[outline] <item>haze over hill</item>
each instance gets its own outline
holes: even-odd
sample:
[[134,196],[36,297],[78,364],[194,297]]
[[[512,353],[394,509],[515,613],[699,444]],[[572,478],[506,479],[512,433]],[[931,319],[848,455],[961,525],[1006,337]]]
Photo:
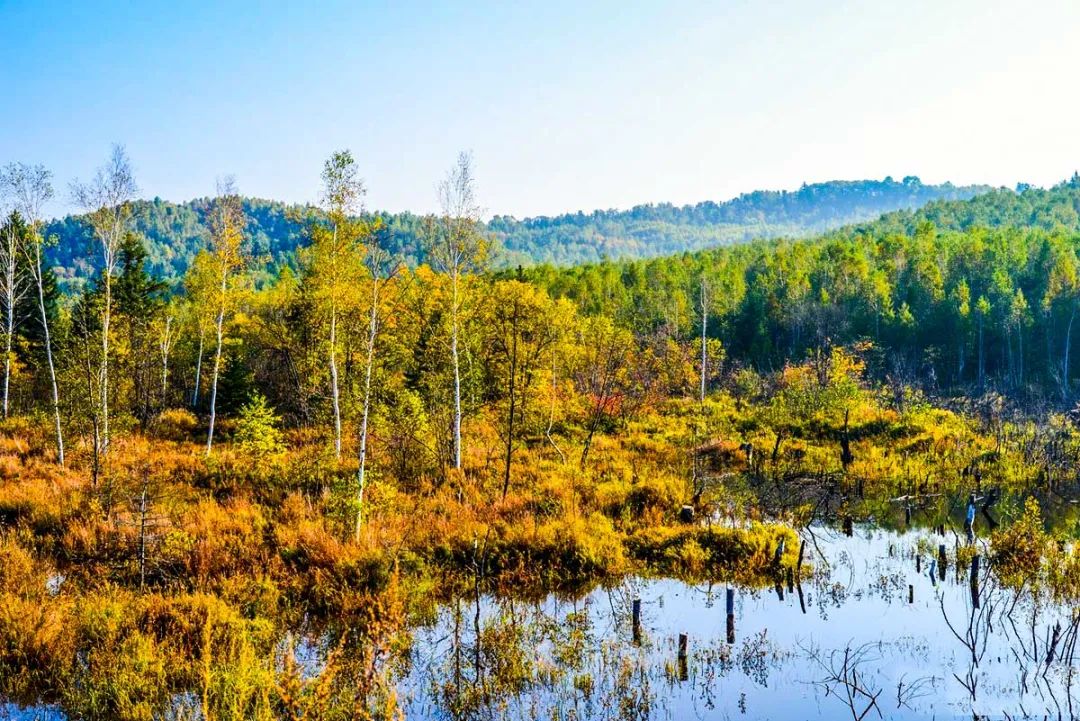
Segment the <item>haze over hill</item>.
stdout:
[[[929,185],[910,175],[899,182],[887,176],[884,180],[834,181],[804,185],[796,191],[755,191],[724,202],[710,201],[678,207],[668,203],[640,205],[627,210],[600,210],[522,219],[497,214],[486,225],[486,232],[496,241],[494,264],[502,266],[545,262],[563,265],[611,259],[651,257],[767,237],[809,235],[876,218],[889,211],[919,208],[933,201],[963,200],[989,190],[988,186]],[[196,253],[206,246],[208,198],[178,203],[157,199],[136,202],[135,230],[145,238],[149,268],[158,277],[173,278],[181,276]],[[293,261],[296,249],[307,243],[306,219],[315,208],[250,198],[244,200],[253,255],[276,262]],[[97,256],[84,250],[92,247],[90,231],[80,216],[69,216],[50,223],[46,231],[60,240],[48,251],[63,284],[88,275]],[[421,216],[410,213],[373,213],[384,221],[384,246],[414,265],[425,259]]]

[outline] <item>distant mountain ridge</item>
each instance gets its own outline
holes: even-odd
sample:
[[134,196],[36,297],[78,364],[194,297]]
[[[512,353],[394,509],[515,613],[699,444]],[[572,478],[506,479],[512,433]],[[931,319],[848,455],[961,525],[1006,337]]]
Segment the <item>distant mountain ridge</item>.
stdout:
[[955,186],[948,182],[937,185],[923,184],[918,177],[908,176],[898,182],[887,176],[884,180],[833,181],[804,185],[796,191],[755,191],[721,203],[707,201],[693,205],[652,204],[635,206],[629,210],[611,210],[518,220],[507,216],[495,216],[487,227],[507,247],[539,263],[572,264],[608,259],[637,258],[665,255],[760,238],[809,236],[876,218],[891,211],[917,209],[933,201],[963,201],[992,189],[985,185]]
[[[485,227],[497,242],[495,263],[502,265],[549,263],[564,265],[607,259],[640,258],[689,251],[765,237],[811,235],[876,218],[891,211],[917,209],[933,202],[966,200],[990,190],[989,186],[928,185],[912,175],[901,180],[834,181],[804,185],[796,191],[755,191],[721,203],[709,201],[680,207],[670,204],[640,205],[627,210],[602,210],[522,219],[503,215],[492,218]],[[150,271],[162,278],[181,277],[196,253],[207,244],[206,215],[210,201],[206,197],[177,204],[157,198],[135,202],[135,230],[145,238]],[[253,255],[277,264],[294,262],[296,249],[306,244],[305,220],[313,208],[248,197],[245,201]],[[90,231],[79,216],[69,216],[49,223],[46,232],[60,240],[48,250],[62,285],[74,286],[92,273],[96,262]],[[383,244],[411,264],[425,261],[421,215],[375,212],[384,221]]]

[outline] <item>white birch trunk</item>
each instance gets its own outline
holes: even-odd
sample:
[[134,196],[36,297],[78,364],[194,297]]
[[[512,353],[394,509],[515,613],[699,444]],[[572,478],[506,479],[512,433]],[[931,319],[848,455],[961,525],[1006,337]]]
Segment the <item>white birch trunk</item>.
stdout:
[[8,271],[6,297],[5,352],[4,386],[3,395],[3,416],[6,420],[9,415],[9,401],[11,366],[11,356],[14,326],[14,305],[15,301],[13,289],[13,271],[14,267],[12,262],[11,269]]
[[160,347],[162,355],[162,406],[164,409],[167,399],[168,365],[168,360],[172,342],[171,333],[172,316],[166,317],[166,323],[164,333]]
[[452,325],[451,352],[454,377],[454,406],[453,445],[454,463],[456,469],[461,469],[462,465],[461,422],[462,413],[461,408],[461,385],[458,346],[458,273],[456,267],[452,279],[453,296],[452,301]]
[[707,347],[706,343],[707,321],[707,294],[703,277],[702,281],[700,294],[701,314],[701,365],[700,388],[700,403],[704,403],[706,392],[707,366]]
[[107,454],[109,446],[109,428],[108,379],[109,340],[111,319],[111,293],[112,257],[110,252],[105,250],[105,304],[102,321],[102,348],[103,352],[99,374],[99,382],[101,398],[101,421],[102,425],[101,442],[101,451],[103,455]]
[[370,314],[362,414],[359,443],[358,494],[358,501],[355,536],[359,542],[362,521],[365,481],[371,382],[375,344],[378,326],[378,278],[373,276],[373,288]]
[[336,359],[336,335],[337,317],[336,308],[332,301],[329,346],[329,363],[331,376],[332,394],[335,434],[334,442],[335,452],[335,460],[340,461],[341,457],[341,420],[338,375],[338,371]]
[[34,274],[38,292],[39,307],[44,337],[44,344],[50,376],[55,426],[58,462],[62,467],[65,463],[64,456],[64,446],[60,414],[58,386],[56,376],[55,366],[52,353],[51,340],[44,294],[42,261],[40,246],[38,246],[35,253],[35,269]]
[[203,348],[204,344],[205,328],[201,327],[200,323],[199,335],[198,354],[195,372],[195,386],[193,391],[191,404],[193,408],[197,407],[199,399],[201,380],[201,368],[203,357]]
[[227,284],[227,271],[223,271],[221,285],[221,298],[216,323],[216,349],[213,369],[210,402],[210,413],[207,440],[206,453],[208,457],[212,450],[213,439],[216,417],[216,404],[217,388],[220,370],[223,340],[223,326],[225,311]]

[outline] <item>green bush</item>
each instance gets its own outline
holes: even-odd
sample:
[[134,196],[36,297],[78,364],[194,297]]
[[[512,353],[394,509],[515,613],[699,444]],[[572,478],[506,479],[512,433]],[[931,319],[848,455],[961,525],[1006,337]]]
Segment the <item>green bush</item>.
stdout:
[[283,435],[280,429],[280,419],[269,405],[265,397],[258,393],[253,393],[249,400],[240,410],[240,416],[237,422],[234,439],[242,451],[260,457],[281,454],[286,450]]

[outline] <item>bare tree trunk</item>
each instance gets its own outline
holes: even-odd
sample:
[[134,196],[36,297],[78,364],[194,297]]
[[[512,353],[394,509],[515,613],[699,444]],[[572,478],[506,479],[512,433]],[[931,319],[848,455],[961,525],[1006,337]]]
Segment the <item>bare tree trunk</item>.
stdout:
[[[11,356],[14,326],[14,294],[8,289],[6,300],[7,306],[5,332],[5,360],[3,402],[3,416],[6,420],[9,415],[9,400],[11,365]],[[13,278],[9,272],[8,287],[12,287]]]
[[3,405],[3,418],[9,418],[10,381],[12,361],[11,356],[15,323],[15,306],[22,295],[18,283],[17,269],[19,242],[13,226],[6,235],[2,258],[4,265],[4,295],[6,315],[5,332],[5,359]]
[[704,278],[703,276],[701,283],[700,299],[701,309],[701,366],[700,389],[700,403],[704,403],[706,392],[707,364],[707,347],[706,343],[707,321],[707,293]]
[[195,383],[191,403],[193,408],[197,407],[200,393],[201,377],[201,369],[203,357],[203,352],[205,329],[200,326],[199,335],[198,353],[195,374]]
[[513,336],[511,345],[509,389],[509,410],[506,442],[504,476],[502,495],[504,500],[508,492],[510,481],[513,450],[514,428],[516,405],[516,377],[517,369],[518,337],[517,327],[519,309],[515,301],[512,331]]
[[1067,330],[1062,363],[1062,380],[1061,385],[1062,399],[1067,400],[1069,385],[1070,352],[1071,346],[1071,334],[1076,314],[1076,309],[1074,305],[1070,318]]
[[163,409],[167,404],[168,372],[168,359],[172,343],[171,332],[172,317],[167,315],[164,333],[160,347],[162,354],[162,385],[161,396]]
[[452,279],[453,296],[452,301],[452,325],[451,352],[454,377],[454,410],[453,433],[453,450],[455,469],[461,469],[462,465],[461,428],[461,385],[458,346],[458,272],[455,268]]
[[980,313],[978,325],[978,367],[979,385],[980,391],[984,389],[985,385],[985,373],[984,350],[983,319]]
[[545,434],[548,441],[555,450],[561,461],[565,463],[565,457],[563,453],[552,437],[552,431],[554,422],[557,396],[556,354],[552,352],[552,380],[551,401],[548,425]]
[[336,343],[337,319],[336,306],[332,300],[331,307],[329,350],[329,363],[331,376],[332,394],[335,434],[334,442],[335,452],[335,460],[340,461],[341,455],[341,422],[337,363],[336,358]]
[[1017,325],[1018,345],[1018,361],[1017,365],[1018,369],[1018,385],[1022,387],[1024,378],[1024,361],[1023,338],[1023,332],[1021,323],[1018,321]]
[[371,308],[370,312],[363,402],[359,444],[358,495],[358,503],[355,534],[357,542],[359,540],[362,521],[366,466],[371,382],[375,344],[378,327],[378,278],[373,276],[373,287]]
[[83,347],[85,366],[85,374],[88,404],[91,409],[90,413],[93,433],[92,452],[92,489],[97,490],[100,475],[100,431],[97,402],[95,398],[94,383],[94,374],[91,360],[89,334],[84,334],[83,341]]
[[140,519],[139,542],[139,566],[140,582],[139,587],[141,591],[145,585],[147,520],[148,501],[147,492],[147,480],[144,475],[143,484],[140,499]]
[[958,345],[958,356],[957,379],[957,383],[960,384],[963,382],[963,376],[965,367],[966,355],[966,344],[962,335]]
[[107,455],[109,446],[108,364],[109,352],[109,341],[111,318],[111,275],[112,261],[107,258],[105,272],[105,303],[102,320],[102,348],[103,354],[99,374],[99,383],[101,399],[101,411],[102,437],[101,449],[102,455]]
[[591,416],[589,422],[587,434],[580,459],[580,468],[585,468],[593,439],[603,417],[603,410],[604,406],[607,402],[608,384],[608,379],[606,376],[602,383],[601,389],[594,404]]
[[44,345],[50,377],[55,425],[55,430],[58,458],[58,462],[62,467],[65,463],[64,454],[64,446],[60,415],[58,387],[54,362],[53,358],[47,311],[45,301],[41,252],[39,247],[36,251],[36,268],[34,274],[38,291],[39,308],[44,336]]
[[223,340],[223,326],[225,311],[225,294],[227,290],[227,274],[223,272],[221,286],[221,301],[216,322],[216,349],[213,370],[210,403],[210,413],[207,440],[206,455],[209,456],[212,450],[213,438],[216,416],[216,406],[217,388],[220,371]]

